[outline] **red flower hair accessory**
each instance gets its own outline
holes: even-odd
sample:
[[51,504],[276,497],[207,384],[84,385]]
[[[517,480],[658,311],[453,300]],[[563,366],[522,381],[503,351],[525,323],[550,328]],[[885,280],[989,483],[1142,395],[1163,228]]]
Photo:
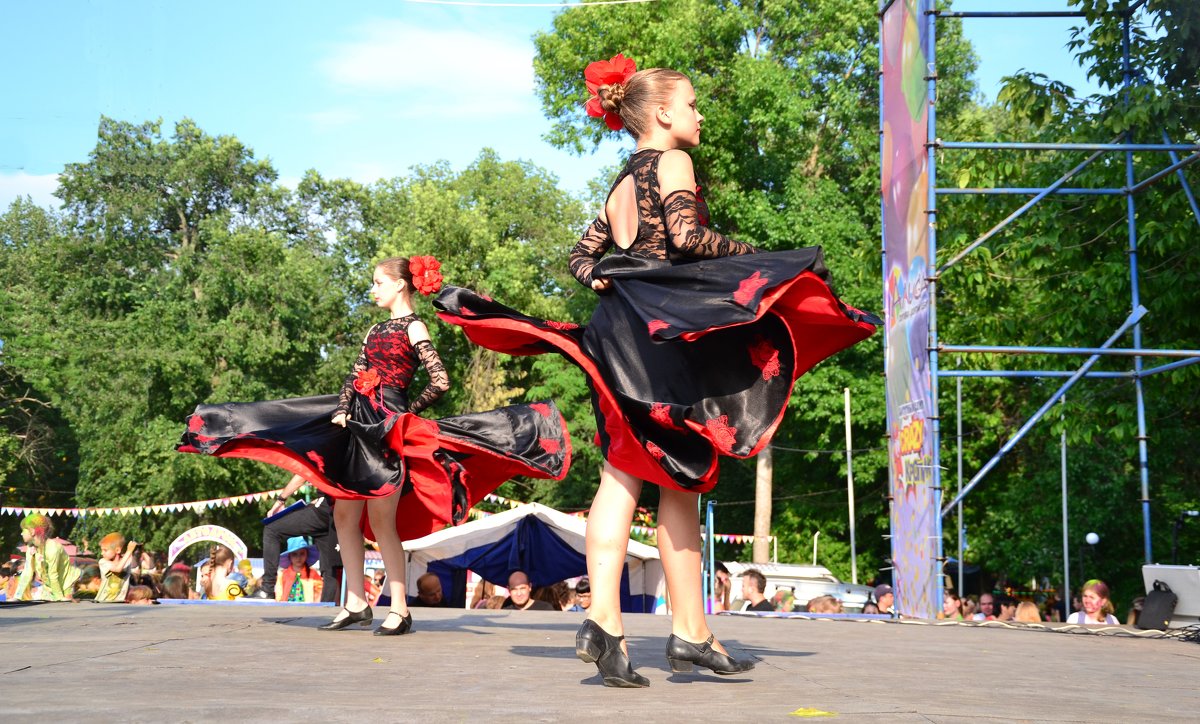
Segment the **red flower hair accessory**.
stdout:
[[603,118],[610,129],[619,131],[625,126],[618,114],[604,111],[598,93],[601,87],[627,83],[637,70],[635,61],[619,53],[609,60],[592,62],[585,68],[585,78],[587,89],[591,95],[585,107],[588,116]]
[[415,256],[409,259],[409,269],[413,282],[414,288],[422,294],[427,296],[438,291],[442,287],[443,278],[440,272],[441,263],[432,256]]

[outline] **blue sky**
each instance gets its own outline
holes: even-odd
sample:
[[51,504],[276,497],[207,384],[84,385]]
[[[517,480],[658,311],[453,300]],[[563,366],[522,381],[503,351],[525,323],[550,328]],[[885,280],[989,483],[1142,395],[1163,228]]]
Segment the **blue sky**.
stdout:
[[[0,25],[9,30],[0,51],[0,99],[0,210],[19,195],[30,194],[37,203],[52,204],[56,175],[66,163],[85,160],[95,143],[99,115],[137,122],[162,117],[166,128],[182,117],[191,117],[209,134],[232,134],[272,162],[286,183],[313,167],[325,176],[367,181],[404,174],[410,166],[446,159],[457,169],[466,166],[485,145],[495,148],[504,159],[526,158],[558,175],[564,188],[582,192],[591,176],[615,158],[615,147],[602,149],[599,159],[558,151],[541,139],[549,127],[533,91],[532,34],[550,28],[556,8],[439,6],[394,0],[341,4],[308,0],[292,3],[214,0],[205,4],[63,0],[51,3],[5,3],[0,10]],[[994,97],[1000,77],[1024,66],[1085,88],[1083,75],[1064,48],[1073,20],[977,20],[965,21],[981,60],[978,78],[983,95]],[[956,10],[1065,9],[1066,0],[958,0]]]

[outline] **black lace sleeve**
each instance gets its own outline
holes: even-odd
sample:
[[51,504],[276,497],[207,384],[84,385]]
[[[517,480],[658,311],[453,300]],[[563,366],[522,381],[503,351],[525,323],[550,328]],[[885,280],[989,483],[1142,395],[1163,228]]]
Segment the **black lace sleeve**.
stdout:
[[353,384],[359,373],[367,369],[368,365],[365,349],[365,339],[364,346],[353,366],[350,374],[346,377],[340,392],[339,397],[338,404],[332,416],[340,414],[348,414],[350,409],[351,399],[353,391]]
[[569,265],[570,271],[580,283],[589,289],[593,280],[592,271],[597,262],[603,257],[612,243],[608,224],[598,216],[585,232],[570,254]]
[[730,239],[704,226],[699,219],[697,199],[693,191],[677,190],[668,195],[663,202],[663,208],[669,242],[684,255],[693,258],[714,258],[754,253],[758,250],[750,245]]
[[434,404],[451,387],[446,369],[433,346],[429,340],[423,340],[413,345],[429,376],[429,383],[417,398],[410,403],[409,412],[416,414]]

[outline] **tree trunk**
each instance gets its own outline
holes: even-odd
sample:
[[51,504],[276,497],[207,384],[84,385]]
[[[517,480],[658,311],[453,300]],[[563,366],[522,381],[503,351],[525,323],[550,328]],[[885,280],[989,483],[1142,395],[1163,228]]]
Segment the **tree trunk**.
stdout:
[[772,447],[767,444],[756,457],[756,489],[752,559],[753,563],[767,563],[770,559],[770,549],[769,540],[771,525],[772,505],[773,467]]

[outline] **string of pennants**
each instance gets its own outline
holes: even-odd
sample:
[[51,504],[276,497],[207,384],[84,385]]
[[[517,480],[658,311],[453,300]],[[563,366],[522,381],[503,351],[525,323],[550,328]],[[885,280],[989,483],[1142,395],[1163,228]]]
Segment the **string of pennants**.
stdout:
[[[230,496],[206,500],[177,503],[112,507],[60,508],[9,506],[0,507],[0,515],[15,515],[22,516],[29,513],[57,516],[81,517],[92,516],[175,513],[185,511],[196,512],[250,503],[255,503],[270,499],[282,492],[283,488],[237,496]],[[754,543],[753,535],[714,534],[715,540],[722,543],[745,544]],[[488,502],[510,508],[516,508],[526,503],[488,493],[483,499]],[[631,532],[650,538],[656,537],[656,528],[631,524]],[[471,508],[469,518],[476,519],[489,517],[492,513]],[[572,514],[577,517],[586,518],[586,514],[581,511]],[[768,540],[775,538],[769,535]]]
[[184,511],[199,512],[215,508],[221,508],[267,500],[282,492],[282,488],[267,491],[237,496],[230,496],[207,500],[164,504],[106,507],[64,508],[31,507],[11,506],[0,507],[0,514],[23,515],[30,513],[36,513],[51,516],[85,517],[90,516],[175,513]]

